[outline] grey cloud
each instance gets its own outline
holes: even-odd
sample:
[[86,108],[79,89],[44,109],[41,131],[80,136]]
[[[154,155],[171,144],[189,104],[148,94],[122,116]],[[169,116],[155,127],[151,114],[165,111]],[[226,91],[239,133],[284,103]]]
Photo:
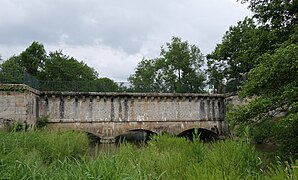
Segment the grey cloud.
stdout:
[[210,53],[216,44],[220,42],[223,35],[229,26],[244,18],[244,16],[249,14],[245,7],[235,0],[187,0],[185,1],[177,0],[61,0],[1,0],[0,5],[0,54],[5,58],[20,53],[20,49],[24,50],[33,41],[38,41],[44,44],[48,51],[63,49],[65,53],[78,59],[85,61],[98,70],[102,75],[118,79],[126,79],[128,74],[132,73],[134,68],[142,57],[153,58],[158,56],[160,51],[160,46],[170,41],[172,36],[177,36],[194,44],[198,45],[204,54]]
[[[7,19],[11,17],[13,22],[5,21],[7,23],[0,23],[1,27],[0,32],[1,40],[0,44],[12,44],[27,43],[30,41],[37,40],[46,43],[56,43],[60,41],[62,34],[69,36],[64,39],[65,43],[75,45],[89,45],[94,44],[96,39],[101,39],[101,42],[114,48],[121,49],[130,54],[139,52],[143,44],[147,39],[148,35],[168,37],[177,35],[190,36],[188,33],[193,33],[190,37],[198,39],[199,34],[206,33],[202,36],[210,36],[208,28],[208,24],[212,24],[216,19],[229,15],[228,9],[222,9],[222,6],[226,5],[227,1],[209,0],[191,0],[187,1],[173,0],[166,0],[162,1],[156,0],[147,1],[135,0],[125,0],[127,1],[111,0],[107,1],[101,0],[66,0],[62,1],[56,0],[33,0],[21,1],[11,0],[8,9],[2,6],[0,10],[10,14]],[[218,27],[225,22],[218,22]]]
[[17,2],[22,4],[16,4],[8,11],[13,11],[21,6],[24,12],[19,15],[25,14],[26,18],[18,17],[18,12],[15,12],[16,20],[21,19],[21,22],[17,23],[11,23],[1,24],[0,35],[4,38],[0,39],[2,44],[14,44],[23,43],[34,40],[39,40],[43,42],[52,43],[59,41],[62,34],[67,34],[68,38],[65,39],[66,43],[79,45],[90,44],[94,43],[94,39],[100,38],[105,43],[113,47],[123,49],[129,52],[134,53],[138,51],[139,47],[149,31],[151,26],[146,17],[142,18],[140,12],[136,12],[137,9],[131,9],[130,5],[124,3],[120,4],[116,1],[110,1],[106,2],[102,1],[62,1],[48,1],[50,0],[35,4],[35,1]]

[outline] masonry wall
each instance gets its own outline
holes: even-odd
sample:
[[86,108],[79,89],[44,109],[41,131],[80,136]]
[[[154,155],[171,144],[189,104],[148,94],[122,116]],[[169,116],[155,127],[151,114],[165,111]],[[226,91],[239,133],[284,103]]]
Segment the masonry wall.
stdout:
[[26,122],[29,125],[34,125],[38,116],[38,105],[39,97],[37,91],[33,91],[28,87],[21,85],[12,85],[11,84],[9,92],[8,90],[0,90],[0,119],[1,121],[8,120],[13,120],[22,123]]
[[25,122],[30,125],[34,125],[38,117],[49,116],[49,126],[56,128],[62,127],[74,129],[79,129],[94,133],[102,137],[115,136],[128,130],[138,129],[142,128],[156,132],[161,132],[165,131],[175,133],[179,133],[190,128],[203,128],[215,132],[224,133],[226,128],[225,117],[225,99],[224,95],[197,94],[182,94],[134,93],[97,93],[91,92],[87,93],[69,92],[39,92],[25,85],[12,85],[0,90],[0,127],[3,120],[14,120],[23,123]]
[[224,104],[224,97],[220,95],[184,94],[134,94],[124,93],[120,94],[110,93],[69,93],[47,92],[40,96],[39,110],[40,116],[46,116],[48,115],[51,122],[120,122],[125,121],[129,122],[150,121],[219,121],[224,120],[225,113]]

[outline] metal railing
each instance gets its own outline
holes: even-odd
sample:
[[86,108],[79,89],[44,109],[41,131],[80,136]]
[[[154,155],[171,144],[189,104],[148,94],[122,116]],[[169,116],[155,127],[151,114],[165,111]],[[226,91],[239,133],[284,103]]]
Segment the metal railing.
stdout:
[[62,91],[81,92],[122,92],[126,90],[126,87],[123,86],[122,83],[107,84],[93,80],[95,81],[40,81],[40,83],[39,90],[46,91]]
[[0,71],[0,80],[1,84],[19,84],[24,83],[24,72],[22,71],[15,71],[11,73],[11,72]]
[[88,81],[43,81],[39,80],[35,77],[26,72],[18,71],[8,73],[0,70],[0,84],[25,84],[35,89],[42,91],[58,91],[81,92],[124,92],[153,93],[201,93],[190,89],[182,91],[176,92],[170,89],[165,89],[150,87],[148,87],[148,84],[144,85],[139,85],[133,88],[128,82],[112,82],[114,81],[107,82],[98,80]]
[[33,88],[38,89],[40,88],[40,83],[38,79],[31,75],[26,72],[22,71],[18,71],[10,72],[0,71],[0,83],[3,84],[25,84]]
[[24,84],[25,84],[33,88],[40,90],[40,81],[35,77],[26,72],[24,72],[24,77],[23,75],[24,81],[23,79]]
[[119,92],[130,91],[127,89],[129,89],[128,85],[124,82],[119,82],[113,83],[112,81],[108,83],[104,83],[96,80],[92,81],[43,81],[39,80],[35,77],[26,72],[20,71],[9,72],[1,71],[0,69],[0,84],[25,84],[35,89],[42,91],[61,91],[84,92]]

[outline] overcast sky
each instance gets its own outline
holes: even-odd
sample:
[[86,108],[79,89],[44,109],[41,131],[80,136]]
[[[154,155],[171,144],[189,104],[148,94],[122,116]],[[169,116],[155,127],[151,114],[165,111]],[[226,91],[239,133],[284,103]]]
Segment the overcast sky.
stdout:
[[43,44],[47,52],[61,49],[64,54],[71,56],[83,61],[98,71],[101,77],[108,77],[117,81],[126,81],[127,77],[134,72],[134,69],[142,58],[153,58],[159,56],[161,45],[170,42],[172,36],[177,36],[190,43],[198,46],[204,55],[211,53],[217,43],[221,42],[222,37],[231,25],[235,25],[246,16],[250,15],[250,11],[247,8],[247,4],[242,5],[236,0],[25,0],[0,0],[0,53],[3,59],[19,54],[29,46],[33,41],[37,41]]

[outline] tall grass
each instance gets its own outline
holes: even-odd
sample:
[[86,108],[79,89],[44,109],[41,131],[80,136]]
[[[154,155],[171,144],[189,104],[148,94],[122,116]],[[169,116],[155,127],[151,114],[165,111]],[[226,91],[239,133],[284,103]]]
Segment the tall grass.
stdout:
[[88,147],[88,139],[80,133],[71,131],[60,132],[58,131],[33,131],[29,132],[18,132],[6,133],[0,132],[0,170],[1,178],[8,179],[19,179],[19,176],[25,175],[29,173],[33,175],[38,172],[47,168],[49,164],[62,160],[66,158],[78,158],[82,156],[86,155]]
[[35,132],[17,133],[0,133],[0,179],[67,179],[141,179],[293,179],[297,178],[297,170],[294,162],[290,165],[274,164],[269,167],[267,171],[262,170],[262,162],[258,154],[253,147],[246,143],[233,141],[229,140],[216,142],[210,145],[206,145],[195,138],[193,143],[183,138],[172,137],[168,135],[156,136],[144,146],[139,147],[129,144],[121,144],[120,150],[109,153],[99,153],[95,158],[85,153],[88,151],[88,141],[86,135],[78,132],[68,131],[63,132],[57,131],[33,131]]
[[[192,170],[189,174],[189,179],[195,179],[198,177],[205,177],[207,179],[256,179],[260,176],[261,172],[260,165],[261,165],[261,161],[256,151],[250,145],[246,143],[228,140],[224,141],[215,142],[207,149],[205,151],[206,156],[202,162],[194,165]],[[212,176],[209,175],[212,174]]]

